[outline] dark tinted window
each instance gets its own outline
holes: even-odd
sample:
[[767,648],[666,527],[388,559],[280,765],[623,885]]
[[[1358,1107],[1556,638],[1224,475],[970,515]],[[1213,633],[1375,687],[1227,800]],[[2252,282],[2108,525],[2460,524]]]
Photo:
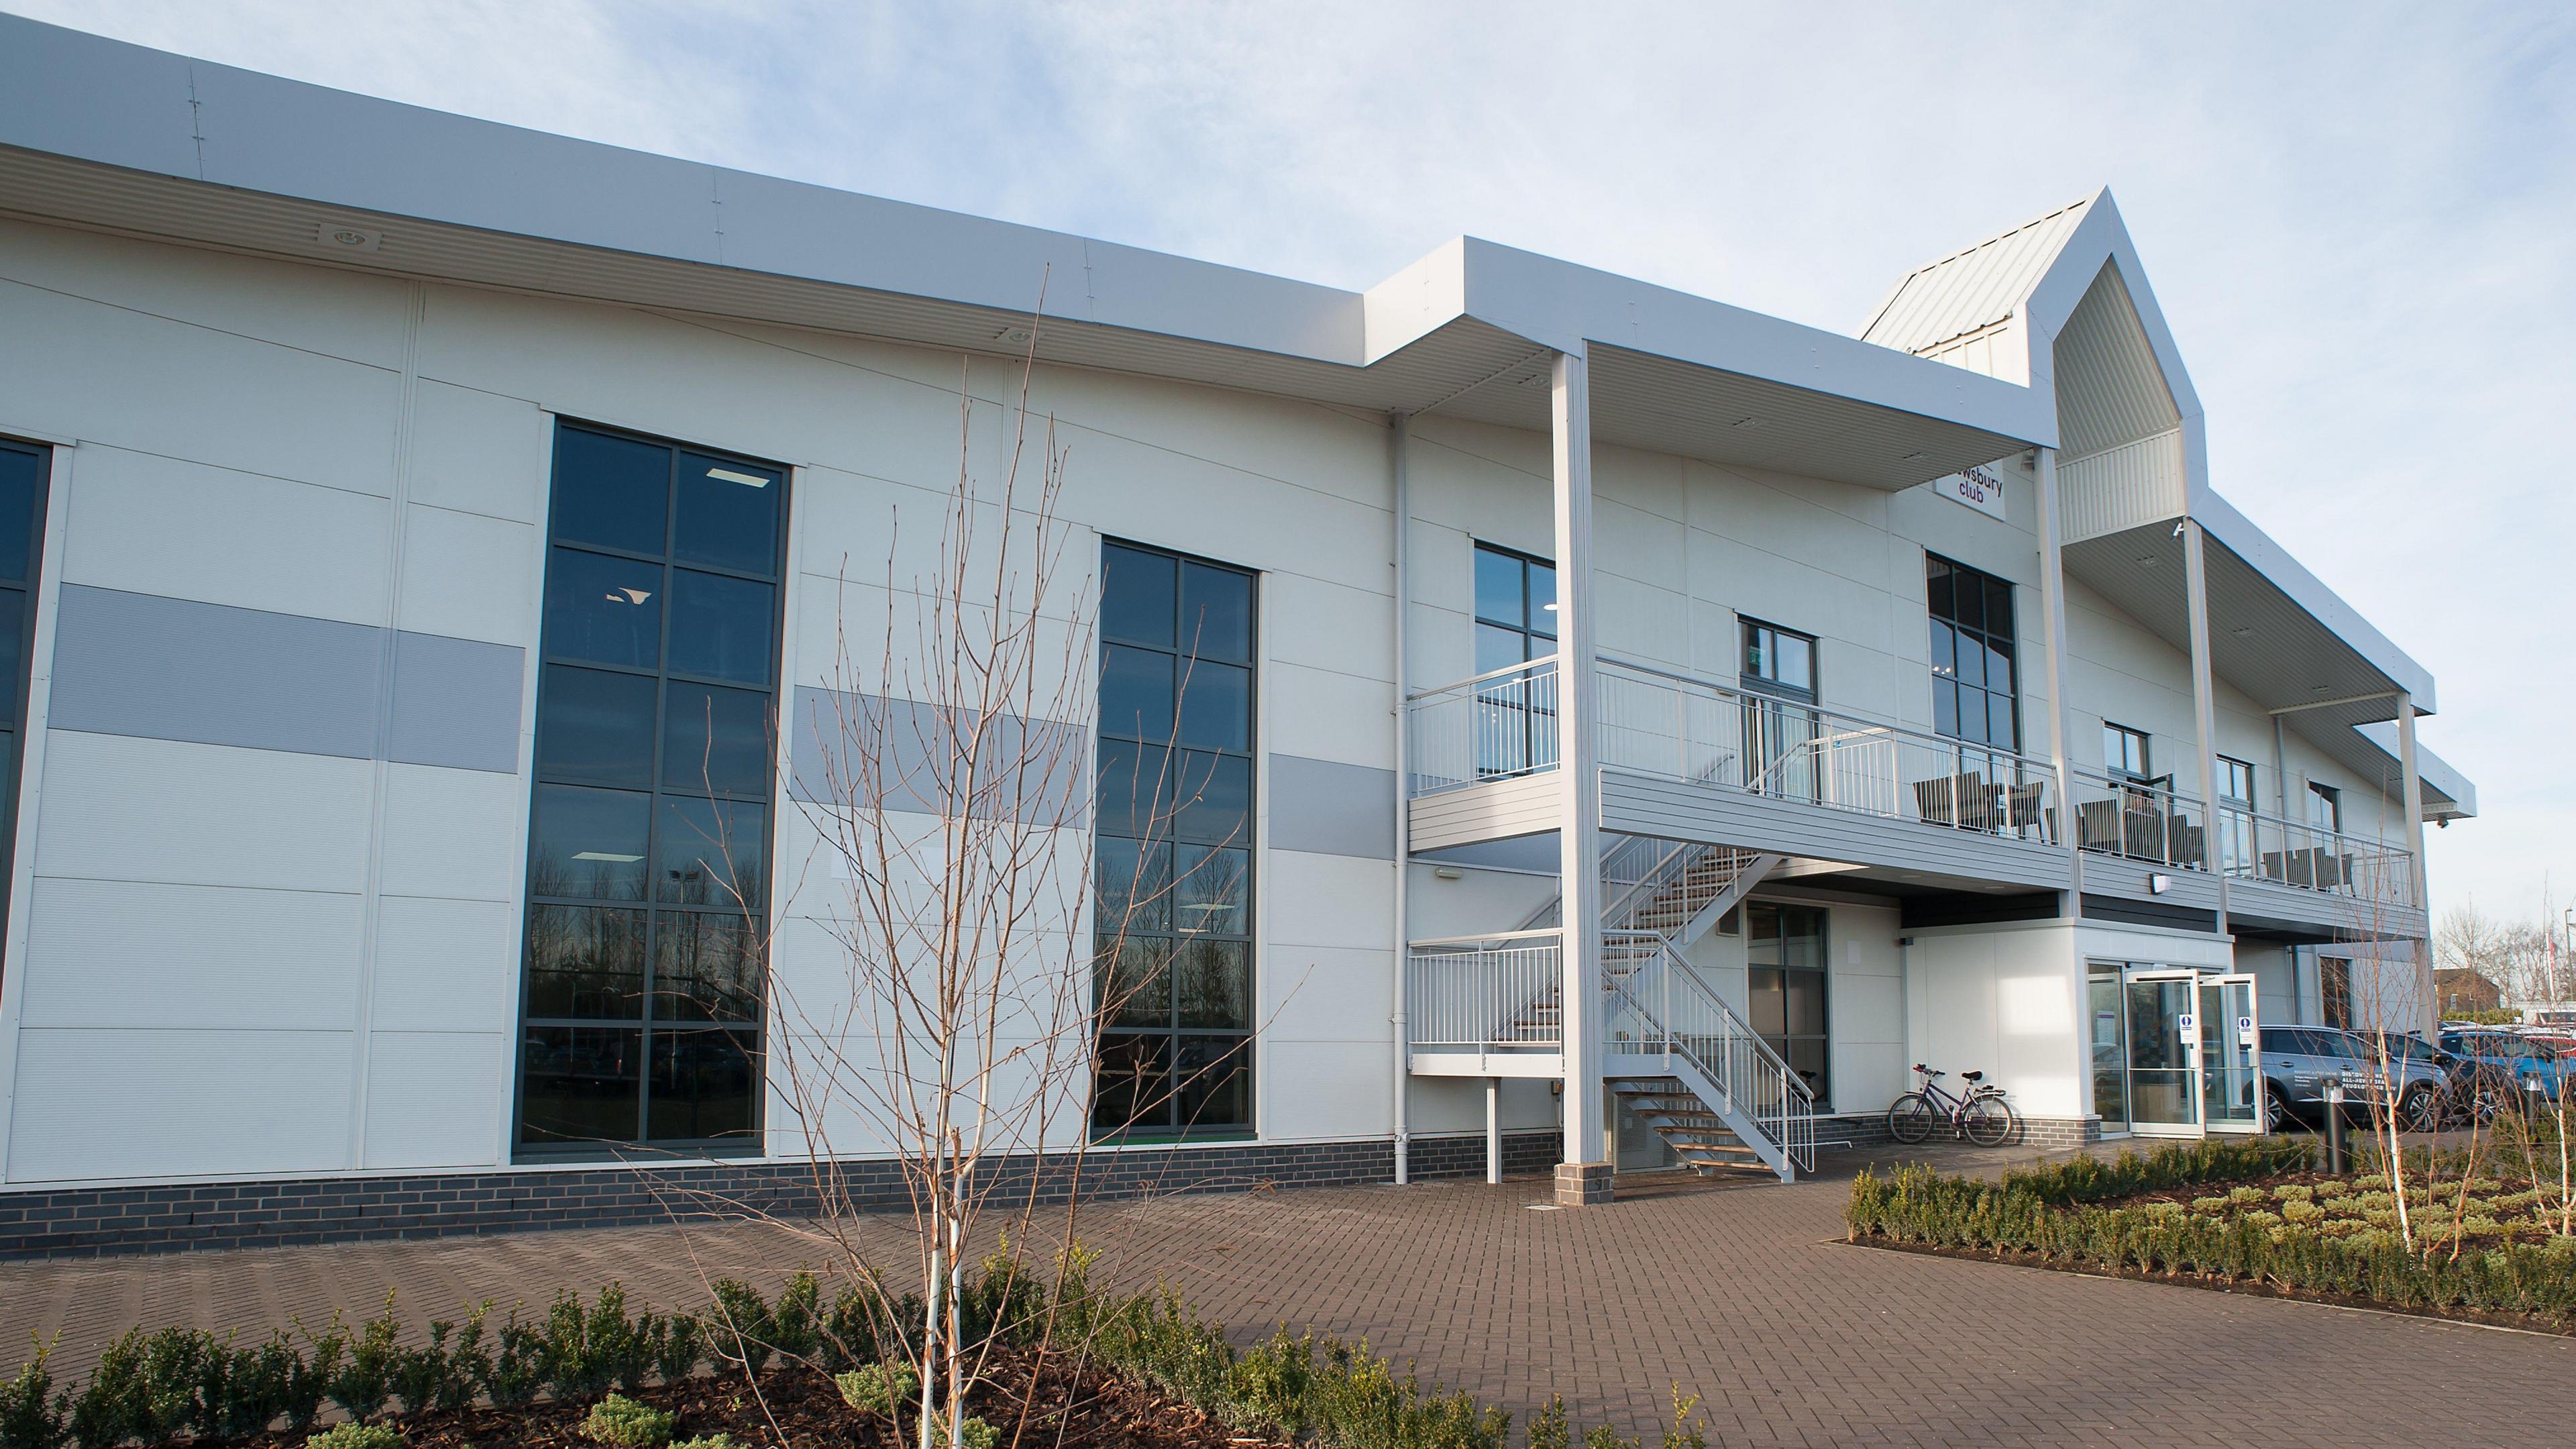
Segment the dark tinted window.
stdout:
[[6,920],[16,828],[15,784],[20,773],[34,590],[41,561],[44,515],[52,455],[49,448],[0,439],[0,920]]
[[566,424],[558,428],[531,820],[519,1144],[533,1155],[639,1141],[721,1151],[756,1149],[768,901],[769,804],[775,776],[777,627],[787,472],[778,467]]
[[1094,1132],[1102,1137],[1238,1133],[1250,1127],[1251,974],[1255,579],[1245,571],[1118,543],[1104,545],[1098,763],[1094,845],[1095,1003],[1102,1035],[1092,1106]]
[[1926,554],[1926,579],[1934,718],[1937,733],[2010,751],[2018,751],[2016,638],[2012,588],[2008,582],[1962,564]]

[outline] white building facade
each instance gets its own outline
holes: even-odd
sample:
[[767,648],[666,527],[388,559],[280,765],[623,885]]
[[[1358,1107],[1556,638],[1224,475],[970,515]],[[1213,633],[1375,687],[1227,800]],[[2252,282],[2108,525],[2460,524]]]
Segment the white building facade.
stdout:
[[[2200,405],[2107,191],[1910,274],[1851,338],[1465,238],[1360,294],[415,110],[0,17],[0,610],[10,611],[6,950],[0,972],[0,1256],[615,1221],[662,1211],[637,1177],[787,1193],[806,1148],[774,1081],[779,990],[831,979],[830,885],[817,886],[811,722],[846,681],[836,641],[920,614],[885,562],[937,531],[961,447],[993,449],[1031,347],[1030,410],[1055,420],[1081,591],[1040,611],[1078,645],[1097,858],[1198,881],[1199,926],[1150,922],[1173,1003],[1106,1023],[1088,1118],[1108,1182],[1359,1181],[1554,1165],[1568,1201],[1604,1198],[1617,1171],[1686,1164],[1804,1172],[1818,1146],[1872,1137],[1917,1063],[2002,1084],[2035,1141],[2260,1129],[2253,1022],[2422,1025],[2423,826],[2475,813],[2474,789],[2415,741],[2434,680],[2213,491]],[[689,881],[706,837],[723,836],[768,925],[745,935]],[[1167,829],[1114,808],[1144,759],[1197,782]],[[1180,671],[1192,681],[1178,722],[1146,720]]]

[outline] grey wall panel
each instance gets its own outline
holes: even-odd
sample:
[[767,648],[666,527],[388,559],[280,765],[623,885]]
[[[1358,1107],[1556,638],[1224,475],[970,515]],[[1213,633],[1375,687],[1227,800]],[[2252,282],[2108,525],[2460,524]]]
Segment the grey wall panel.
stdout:
[[1269,757],[1269,844],[1276,849],[1379,859],[1394,859],[1395,776],[1392,771],[1275,753]]
[[53,662],[52,729],[364,759],[385,755],[397,762],[513,773],[518,769],[524,651],[514,647],[408,632],[395,637],[393,716],[387,729],[377,728],[386,631],[377,627],[66,583],[62,591]]
[[393,701],[388,756],[393,762],[514,773],[518,767],[524,655],[520,647],[403,631],[395,640]]
[[49,724],[60,729],[358,758],[375,755],[380,631],[367,626],[69,584],[62,588]]
[[[791,797],[817,804],[848,803],[873,795],[887,809],[937,814],[956,791],[943,781],[956,747],[948,724],[956,717],[924,702],[799,686],[795,692],[790,741]],[[1031,821],[1083,829],[1089,824],[1090,733],[1079,724],[1005,716],[995,722],[991,738],[980,747],[992,768],[969,802],[969,815],[986,818],[1009,814]]]

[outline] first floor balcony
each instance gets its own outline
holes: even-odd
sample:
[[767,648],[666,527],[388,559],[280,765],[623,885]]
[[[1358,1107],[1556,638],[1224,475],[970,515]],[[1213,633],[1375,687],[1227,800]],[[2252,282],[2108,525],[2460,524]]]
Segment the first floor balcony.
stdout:
[[[1862,879],[1995,893],[2072,890],[2100,896],[2214,913],[2225,880],[2233,914],[2303,932],[2412,935],[2422,930],[2413,856],[2400,845],[2281,819],[2232,801],[2217,808],[2169,784],[2072,766],[2062,774],[2054,760],[1693,677],[1631,660],[1600,659],[1590,700],[1600,780],[1598,828],[1611,833],[1768,851]],[[1556,660],[1547,657],[1413,695],[1407,715],[1412,851],[1435,854],[1556,831],[1564,807],[1558,757],[1565,707]]]

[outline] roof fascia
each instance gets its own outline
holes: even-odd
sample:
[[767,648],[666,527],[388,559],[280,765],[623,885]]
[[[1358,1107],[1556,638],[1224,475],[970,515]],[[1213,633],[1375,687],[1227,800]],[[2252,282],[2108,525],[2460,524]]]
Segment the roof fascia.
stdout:
[[[2032,445],[2055,446],[2054,400],[2016,384],[1812,327],[1469,236],[1451,243],[1371,292],[1369,356],[1381,357],[1443,320],[1439,310],[1454,304],[1460,313],[1561,351],[1578,351],[1593,342],[1979,428]],[[1403,330],[1381,337],[1374,328],[1379,317],[1406,319]],[[1378,293],[1397,287],[1381,307]]]
[[[2459,816],[2472,817],[2478,815],[2476,786],[2453,766],[2422,745],[2419,739],[2417,750],[2418,773],[2425,785],[2453,803]],[[2351,727],[2388,759],[2393,769],[2398,762],[2398,729],[2395,721],[2381,721]]]
[[2113,267],[2138,317],[2180,419],[2187,489],[2195,498],[2209,487],[2204,413],[2196,391],[2109,187],[2097,192],[2085,214],[2036,281],[2020,309],[2030,350],[2030,373],[2034,390],[2044,388],[2054,397],[2053,343],[2106,264]]
[[1359,365],[1365,325],[1358,293],[1157,252],[484,121],[178,56],[32,20],[0,14],[0,145],[309,202],[321,213],[356,211],[1011,311],[1035,311],[1043,285],[1050,315],[1349,365]]
[[2438,706],[2433,675],[2402,650],[2260,528],[2216,492],[2204,489],[2193,499],[2191,513],[2210,537],[2228,548],[2303,611],[2330,630],[2399,689],[2409,693],[2420,714],[2432,715]]

